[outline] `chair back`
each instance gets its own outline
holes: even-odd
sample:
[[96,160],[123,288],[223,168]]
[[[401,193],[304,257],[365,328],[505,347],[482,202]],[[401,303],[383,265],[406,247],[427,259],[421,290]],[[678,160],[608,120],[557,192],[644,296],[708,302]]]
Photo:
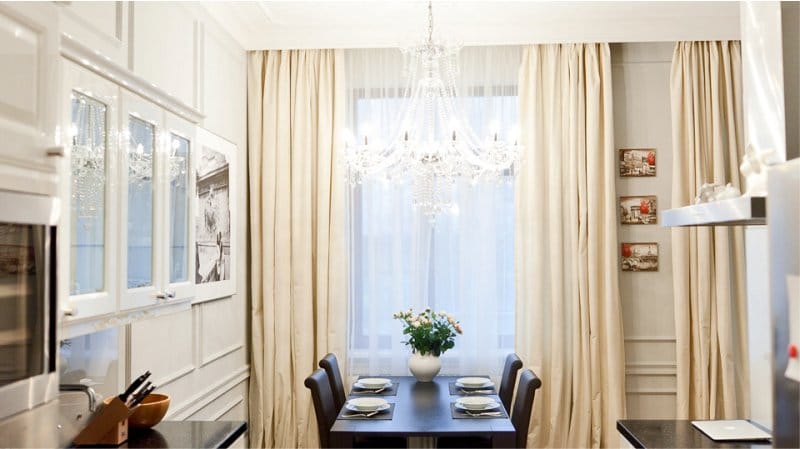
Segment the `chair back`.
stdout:
[[330,430],[336,419],[338,412],[330,386],[330,382],[326,373],[323,369],[317,369],[308,377],[304,381],[305,386],[310,389],[315,410],[321,449],[322,448],[330,447]]
[[327,353],[319,362],[320,367],[325,370],[330,382],[330,387],[332,391],[337,412],[343,406],[346,398],[344,386],[341,373],[336,356],[331,353]]
[[535,392],[542,384],[541,380],[530,369],[526,369],[521,372],[516,397],[511,415],[511,421],[514,426],[516,435],[516,448],[525,448],[526,446],[530,421],[533,407]]
[[523,364],[519,357],[514,353],[510,353],[506,358],[498,392],[501,401],[506,410],[510,411],[515,386],[517,377],[517,372],[522,368]]

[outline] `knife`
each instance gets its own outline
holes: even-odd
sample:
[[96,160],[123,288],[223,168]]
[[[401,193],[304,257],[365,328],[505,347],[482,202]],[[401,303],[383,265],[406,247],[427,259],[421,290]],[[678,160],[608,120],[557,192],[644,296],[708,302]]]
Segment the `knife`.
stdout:
[[132,393],[133,394],[152,373],[148,370],[146,372],[133,381],[123,393],[118,396],[120,400],[125,404]]
[[150,387],[151,383],[149,380],[148,382],[143,385],[140,389],[131,395],[131,396],[128,401],[127,405],[132,404],[134,400],[140,396],[145,390]]
[[138,405],[151,393],[157,388],[156,385],[151,385],[137,393],[137,394],[131,403],[130,408],[132,408]]

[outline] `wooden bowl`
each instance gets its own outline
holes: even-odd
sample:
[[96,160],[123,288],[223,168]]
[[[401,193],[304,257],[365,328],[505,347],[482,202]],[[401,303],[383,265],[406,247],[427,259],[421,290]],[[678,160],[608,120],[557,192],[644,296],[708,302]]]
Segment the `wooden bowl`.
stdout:
[[133,413],[129,418],[129,426],[135,428],[149,428],[154,426],[162,420],[166,413],[169,407],[170,399],[169,395],[157,393],[151,393],[135,408]]

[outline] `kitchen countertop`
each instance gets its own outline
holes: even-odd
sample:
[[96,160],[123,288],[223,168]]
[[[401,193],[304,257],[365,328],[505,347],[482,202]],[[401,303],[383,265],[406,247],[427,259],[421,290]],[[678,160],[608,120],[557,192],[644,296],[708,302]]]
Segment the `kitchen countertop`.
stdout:
[[125,448],[217,448],[228,448],[247,430],[247,424],[243,421],[164,421],[150,429],[130,429],[128,441],[119,447]]
[[617,420],[617,429],[628,441],[633,447],[640,448],[737,448],[750,447],[759,449],[771,447],[769,442],[718,442],[711,439],[701,432],[693,427],[690,420]]

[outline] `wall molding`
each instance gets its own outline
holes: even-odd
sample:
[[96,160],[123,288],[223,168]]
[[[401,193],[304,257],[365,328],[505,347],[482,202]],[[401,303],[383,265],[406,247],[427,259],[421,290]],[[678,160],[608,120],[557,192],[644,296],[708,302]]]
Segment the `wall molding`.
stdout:
[[244,397],[240,395],[235,400],[231,401],[224,406],[218,411],[211,415],[211,420],[216,421],[218,420],[227,413],[240,404],[244,401]]
[[189,364],[179,369],[174,372],[169,374],[164,378],[153,382],[160,387],[165,386],[193,372],[196,368],[194,364]]
[[636,388],[638,389],[627,390],[625,394],[638,395],[677,395],[677,389],[650,388]]
[[62,34],[61,41],[61,54],[66,58],[111,81],[157,105],[195,124],[199,124],[205,117],[203,113],[194,107],[189,105],[126,68],[120,66],[109,58],[89,48],[66,34]]
[[624,339],[625,342],[676,342],[676,337],[672,336],[626,336]]
[[242,366],[227,377],[213,384],[208,388],[199,392],[171,410],[167,415],[166,419],[175,420],[185,420],[229,391],[250,377],[250,364]]
[[200,368],[210,364],[215,361],[244,347],[244,342],[240,342],[231,345],[207,356],[207,357],[201,352]]

